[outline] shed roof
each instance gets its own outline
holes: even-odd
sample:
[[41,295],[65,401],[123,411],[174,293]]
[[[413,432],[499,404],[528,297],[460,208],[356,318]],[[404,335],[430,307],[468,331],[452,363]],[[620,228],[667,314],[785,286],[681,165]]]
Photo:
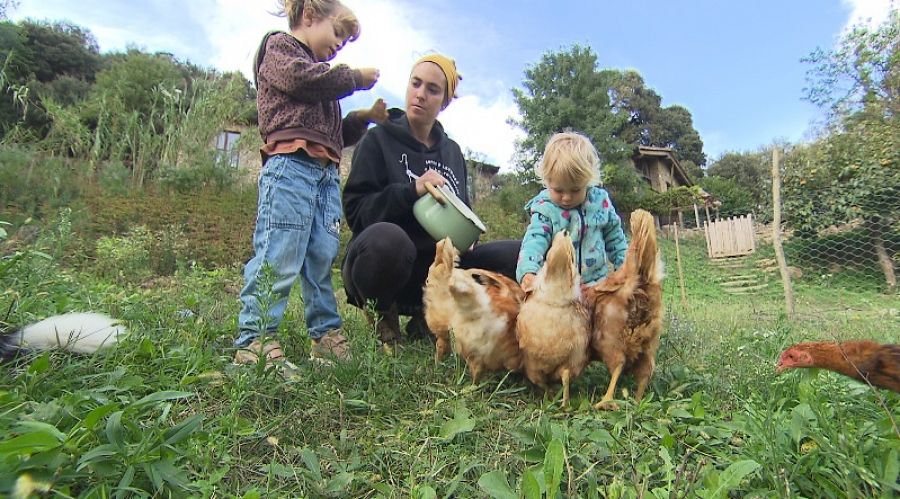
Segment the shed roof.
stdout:
[[636,148],[632,158],[636,160],[647,157],[659,158],[672,164],[674,173],[681,179],[682,185],[691,186],[695,184],[683,169],[675,156],[673,149],[664,147],[646,146],[641,145]]

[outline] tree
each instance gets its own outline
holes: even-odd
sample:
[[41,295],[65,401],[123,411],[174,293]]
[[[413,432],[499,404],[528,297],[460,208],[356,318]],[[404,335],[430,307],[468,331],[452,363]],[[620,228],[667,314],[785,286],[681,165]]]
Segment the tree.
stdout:
[[[760,208],[770,206],[771,190],[771,178],[769,156],[766,152],[726,152],[707,169],[707,176],[716,177],[729,181],[747,191],[752,201],[749,209],[759,215],[766,210]],[[715,185],[724,189],[725,185],[713,180]]]
[[18,24],[0,22],[0,56],[5,63],[3,67],[5,77],[4,94],[0,100],[0,129],[5,130],[18,124],[40,136],[46,132],[48,122],[41,100],[47,97],[62,103],[73,103],[84,99],[101,63],[98,46],[92,34],[87,30],[70,23],[60,22],[56,23],[38,22],[28,20]]
[[687,108],[677,105],[672,105],[659,110],[650,125],[649,143],[647,145],[672,148],[679,159],[689,161],[696,165],[701,166],[705,165],[707,161],[706,155],[703,151],[703,143],[698,132],[693,127],[692,115]]
[[624,142],[631,145],[650,145],[651,133],[649,128],[661,106],[661,97],[652,89],[648,88],[639,72],[632,70],[619,71],[615,70],[603,70],[604,77],[609,81],[609,93],[613,112],[622,118],[622,125],[615,133]]
[[616,164],[606,165],[603,170],[603,187],[608,191],[617,211],[621,213],[627,213],[644,206],[644,202],[652,192],[648,183],[644,180],[626,159]]
[[757,211],[757,204],[751,191],[731,178],[727,178],[716,176],[708,176],[700,180],[699,185],[707,192],[723,203],[719,208],[718,212],[721,216],[726,217],[741,215]]
[[20,1],[16,0],[0,0],[0,20],[7,19],[10,11],[18,7]]
[[806,99],[831,111],[832,123],[840,123],[850,116],[866,109],[895,117],[900,113],[900,10],[893,9],[882,25],[875,29],[862,25],[852,28],[840,41],[835,49],[829,50],[818,48],[801,61],[814,65],[807,73]]
[[27,51],[26,55],[30,65],[29,69],[34,79],[40,82],[49,82],[63,75],[92,82],[101,64],[97,41],[89,30],[68,22],[40,22],[25,20],[19,25],[26,40]]
[[522,119],[512,122],[523,129],[528,135],[516,145],[522,173],[530,173],[540,157],[551,134],[570,128],[586,134],[592,141],[605,163],[615,163],[627,156],[625,144],[613,135],[621,126],[622,118],[612,113],[608,92],[609,84],[605,74],[597,70],[597,56],[590,48],[575,45],[566,51],[545,53],[540,62],[526,70],[522,89],[512,89]]
[[822,228],[859,221],[866,230],[890,292],[897,288],[895,265],[885,241],[900,236],[900,126],[897,119],[900,88],[900,12],[893,10],[883,24],[876,28],[858,26],[847,33],[833,50],[816,49],[806,61],[815,65],[808,75],[810,86],[807,90],[807,98],[830,111],[830,132],[815,144],[795,151],[786,158],[784,181],[784,205],[788,221],[803,237],[815,237]]
[[[614,133],[622,141],[633,146],[639,145],[671,148],[680,161],[689,161],[699,167],[705,165],[707,160],[699,133],[694,129],[691,114],[687,108],[677,105],[662,107],[662,98],[656,91],[646,86],[643,77],[635,70],[606,70],[602,72],[610,84],[609,91],[613,112],[622,118],[622,127]],[[697,174],[702,177],[702,169],[697,168],[693,173]]]

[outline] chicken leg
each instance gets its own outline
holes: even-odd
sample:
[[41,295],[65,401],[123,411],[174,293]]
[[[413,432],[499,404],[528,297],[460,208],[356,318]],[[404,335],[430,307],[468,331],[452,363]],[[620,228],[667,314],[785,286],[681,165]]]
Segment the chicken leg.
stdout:
[[570,396],[570,389],[571,373],[569,369],[564,368],[560,372],[560,377],[563,387],[563,396],[562,407],[567,408]]
[[617,385],[618,380],[624,368],[624,362],[619,362],[613,369],[611,373],[611,379],[607,390],[600,402],[594,405],[594,409],[605,410],[618,410],[618,405],[613,400],[614,393]]
[[449,331],[445,332],[435,332],[436,340],[435,365],[439,365],[441,362],[450,351]]
[[644,354],[639,362],[634,369],[634,375],[637,381],[637,386],[635,394],[635,398],[636,402],[640,402],[644,394],[649,381],[655,368],[655,353],[650,354]]
[[480,375],[483,369],[483,365],[479,362],[470,360],[468,363],[469,370],[472,378],[472,384],[477,385]]

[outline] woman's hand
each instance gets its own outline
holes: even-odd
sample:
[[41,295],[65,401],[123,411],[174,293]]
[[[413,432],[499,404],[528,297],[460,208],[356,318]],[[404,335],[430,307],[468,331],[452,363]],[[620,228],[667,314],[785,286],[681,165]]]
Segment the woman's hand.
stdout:
[[385,101],[379,97],[369,110],[363,111],[365,119],[370,123],[382,124],[388,117],[388,114]]
[[436,187],[442,186],[446,184],[446,180],[435,170],[427,169],[415,182],[415,186],[416,192],[419,197],[423,196],[426,192],[425,183],[429,182]]

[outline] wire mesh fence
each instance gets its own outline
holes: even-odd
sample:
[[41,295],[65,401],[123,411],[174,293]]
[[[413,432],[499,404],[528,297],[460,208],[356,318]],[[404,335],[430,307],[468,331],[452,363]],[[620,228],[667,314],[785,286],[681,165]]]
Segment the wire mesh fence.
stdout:
[[[672,231],[665,228],[675,224],[686,229],[681,232],[682,243],[703,255],[703,266],[686,270],[687,300],[692,315],[714,322],[722,320],[727,310],[733,310],[736,320],[748,320],[756,324],[773,323],[782,315],[788,315],[811,336],[843,337],[848,328],[865,329],[877,337],[888,339],[900,333],[900,291],[896,282],[900,265],[900,175],[880,172],[876,180],[855,178],[839,171],[834,178],[814,180],[809,176],[817,167],[809,161],[797,168],[789,162],[778,167],[779,194],[772,188],[769,206],[759,206],[759,211],[742,216],[725,218],[701,204],[660,219],[666,235],[671,237]],[[781,211],[776,231],[774,208],[777,197]],[[704,277],[692,281],[692,275]],[[672,295],[680,293],[673,286]]]

